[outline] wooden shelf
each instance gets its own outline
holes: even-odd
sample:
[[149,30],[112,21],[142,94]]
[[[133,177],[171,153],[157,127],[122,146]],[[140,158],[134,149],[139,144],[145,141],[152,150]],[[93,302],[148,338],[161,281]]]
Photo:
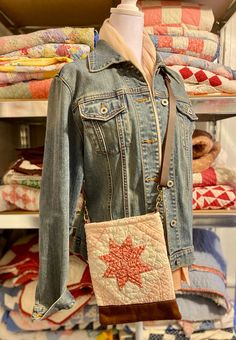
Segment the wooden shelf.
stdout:
[[39,216],[38,212],[34,212],[14,211],[8,211],[10,212],[6,212],[0,213],[0,229],[38,229],[39,227]]
[[7,99],[9,100],[0,100],[0,118],[27,118],[42,117],[46,117],[47,115],[47,100],[11,100]]
[[[224,95],[224,96],[209,95],[207,96],[189,96],[195,112],[198,116],[200,121],[218,120],[232,117],[236,115],[236,96]],[[0,118],[20,118],[47,117],[47,100],[12,100],[8,99],[6,100],[0,99]]]

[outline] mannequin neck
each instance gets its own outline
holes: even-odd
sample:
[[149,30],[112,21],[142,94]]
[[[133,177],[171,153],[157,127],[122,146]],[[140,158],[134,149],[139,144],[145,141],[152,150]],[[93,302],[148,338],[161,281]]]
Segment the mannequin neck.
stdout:
[[118,32],[132,51],[136,58],[139,64],[141,64],[142,56],[142,46],[143,34],[144,20],[143,13],[138,10],[136,11],[126,10],[119,8],[111,8],[111,15],[109,21],[110,23]]

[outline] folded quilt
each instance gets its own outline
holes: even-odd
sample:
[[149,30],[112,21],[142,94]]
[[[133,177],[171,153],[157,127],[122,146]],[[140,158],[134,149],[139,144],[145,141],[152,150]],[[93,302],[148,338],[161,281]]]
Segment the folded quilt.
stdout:
[[183,283],[180,291],[177,292],[179,306],[180,308],[183,320],[197,321],[206,320],[218,319],[230,310],[231,306],[229,297],[226,288],[226,262],[223,256],[218,236],[213,231],[198,229],[193,229],[193,242],[195,251],[194,254],[195,260],[189,271],[190,279],[190,285]]
[[[51,332],[58,330],[73,330],[73,334],[76,329],[95,331],[97,329],[106,329],[99,324],[98,317],[98,310],[96,305],[89,305],[88,303],[80,308],[72,315],[65,321],[57,324],[49,320],[33,321],[31,319],[28,315],[24,314],[19,307],[20,297],[18,296],[16,301],[16,305],[15,310],[10,309],[10,311],[6,309],[4,317],[3,315],[4,322],[9,330],[17,332],[24,331],[32,331],[49,330],[49,328]],[[5,299],[10,299],[10,295],[11,293],[7,291],[4,295]],[[33,293],[31,299],[34,299],[34,295]],[[16,326],[13,329],[12,325]]]
[[77,44],[53,43],[49,43],[47,44],[38,45],[36,46],[27,48],[23,48],[17,51],[11,52],[4,55],[4,57],[22,57],[37,58],[62,57],[67,56],[65,57],[72,58],[73,60],[78,59],[82,59],[86,57],[90,51],[91,50],[89,46],[84,44]]
[[189,29],[182,27],[165,26],[159,25],[155,25],[151,26],[146,26],[145,28],[148,34],[161,35],[167,36],[165,35],[172,36],[183,36],[191,38],[197,38],[211,40],[216,42],[219,43],[219,37],[218,35],[211,32],[199,30],[192,29]]
[[192,141],[193,152],[192,169],[193,173],[198,173],[203,171],[209,168],[215,160],[219,154],[221,149],[220,143],[218,142],[214,142],[211,135],[207,132],[202,130],[197,129],[193,132]]
[[[3,257],[0,261],[0,278],[1,282],[5,287],[9,286],[13,287],[17,286],[24,285],[20,292],[19,299],[16,296],[14,303],[18,302],[21,311],[26,315],[31,316],[34,299],[35,290],[37,282],[37,276],[35,276],[35,271],[38,275],[39,260],[38,247],[38,235],[29,235],[20,239],[19,239]],[[69,267],[68,288],[75,298],[75,305],[69,310],[53,314],[48,320],[56,324],[60,324],[64,322],[85,305],[91,298],[93,294],[91,281],[88,264],[75,255],[70,255],[69,260]],[[5,305],[6,303],[9,309],[9,299],[3,300],[1,306]],[[0,299],[3,292],[2,290],[0,293]],[[32,271],[33,276],[29,276]],[[20,291],[16,291],[17,295]]]
[[16,209],[20,209],[30,211],[38,211],[39,209],[39,201],[40,191],[41,190],[21,185],[1,185],[0,188],[0,211],[4,211],[9,209],[7,209],[7,204],[9,204],[11,208],[11,211],[13,207]]
[[193,150],[192,155],[193,159],[196,159],[201,157],[209,153],[211,150],[214,144],[213,138],[211,134],[204,130],[196,129],[195,129],[192,136],[192,144]]
[[211,31],[214,23],[214,17],[212,9],[204,5],[173,1],[148,1],[139,1],[138,5],[144,13],[144,22],[145,26],[161,25],[166,26],[175,26],[186,27],[190,29]]
[[41,176],[42,174],[42,163],[35,163],[22,157],[22,158],[17,160],[11,167],[11,169],[12,169],[23,174],[30,175],[37,175]]
[[207,186],[226,185],[230,186],[235,189],[236,189],[236,170],[224,167],[209,167],[209,168],[201,172],[197,173],[193,173],[193,187],[203,187]]
[[[23,237],[16,241],[0,260],[0,282],[2,286],[9,287],[15,287],[20,286],[29,282],[35,279],[35,272],[39,273],[38,272],[39,263],[38,252],[38,237],[36,234],[32,234]],[[32,279],[30,275],[32,273],[33,277]]]
[[29,48],[40,45],[50,43],[62,43],[79,44],[83,44],[88,45],[93,50],[95,43],[97,39],[97,34],[93,28],[79,28],[65,27],[63,28],[57,28],[42,30],[26,34],[17,35],[2,37],[0,37],[0,55],[1,55],[15,51],[25,48]]
[[184,83],[185,91],[186,91],[188,95],[224,95],[221,91],[214,87],[210,85],[202,84],[194,84]]
[[[44,67],[49,66],[51,66],[60,63],[67,63],[72,61],[72,59],[67,57],[62,57],[42,58],[38,58],[18,57],[20,58],[14,57],[10,57],[8,58],[4,57],[0,57],[0,71],[3,72],[25,72],[37,70],[44,70]],[[49,70],[51,70],[50,67]],[[42,69],[40,68],[43,67]]]
[[225,209],[229,207],[236,206],[236,190],[234,189],[230,186],[223,185],[219,185],[217,186],[195,187],[193,189],[193,199],[192,204],[193,210],[203,210],[207,209],[212,210]]
[[[167,329],[166,333],[160,332],[160,333],[156,330],[155,329],[151,331],[147,330],[144,330],[144,336],[143,340],[217,340],[235,340],[234,332],[232,326],[230,329],[208,330],[200,330],[199,332],[195,332],[191,337],[186,337],[183,333],[182,335],[182,331],[177,331],[171,327]],[[126,339],[131,339],[128,334]]]
[[3,184],[11,184],[9,185],[15,184],[22,185],[38,189],[40,188],[41,180],[41,176],[39,175],[31,175],[23,174],[12,169],[13,170],[9,170],[3,177]]
[[60,70],[63,67],[64,63],[62,63],[53,69],[55,70],[49,70],[34,72],[14,72],[8,73],[4,72],[0,72],[0,88],[1,90],[1,86],[5,86],[19,83],[23,82],[27,82],[33,80],[40,80],[53,78]]
[[162,59],[167,66],[179,65],[186,66],[190,66],[209,71],[213,73],[221,76],[231,80],[236,78],[236,71],[227,66],[221,64],[208,61],[196,57],[180,54],[171,53],[167,52],[159,52],[160,55]]
[[236,93],[236,80],[230,80],[226,78],[219,75],[217,75],[209,71],[194,67],[190,66],[186,66],[174,65],[173,66],[169,66],[172,70],[176,71],[182,77],[184,82],[186,83],[195,84],[202,84],[214,87],[220,92],[231,93],[231,94]]
[[65,57],[43,58],[18,58],[0,58],[0,86],[3,86],[20,82],[34,80],[38,80],[52,78],[58,73],[65,64],[72,61],[72,59]]
[[212,61],[216,59],[218,55],[219,49],[219,43],[215,41],[202,38],[195,38],[184,36],[180,36],[158,35],[152,35],[151,33],[150,37],[156,48],[160,52],[168,52],[193,56],[210,61]]
[[0,98],[3,99],[46,99],[48,98],[50,86],[51,86],[52,78],[48,79],[38,80],[32,80],[28,82],[21,82],[11,85],[4,86],[0,86]]

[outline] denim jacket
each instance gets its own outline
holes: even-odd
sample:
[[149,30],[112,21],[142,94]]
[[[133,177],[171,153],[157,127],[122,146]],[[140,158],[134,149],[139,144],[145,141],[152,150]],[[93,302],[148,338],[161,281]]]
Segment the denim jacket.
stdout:
[[40,269],[33,317],[38,318],[47,316],[59,309],[70,308],[75,301],[66,286],[68,276],[69,236],[76,210],[76,203],[83,184],[86,193],[89,216],[92,222],[97,222],[131,216],[140,215],[155,211],[163,140],[168,116],[168,95],[160,70],[163,66],[168,73],[177,102],[177,114],[174,149],[171,160],[168,185],[163,194],[163,203],[159,204],[163,221],[170,263],[173,270],[191,264],[193,260],[192,231],[192,176],[191,172],[192,152],[192,133],[196,116],[193,112],[182,82],[177,74],[165,67],[158,57],[152,89],[148,84],[141,73],[133,64],[122,57],[104,41],[100,40],[95,50],[86,59],[67,64],[55,78],[50,91],[40,205]]

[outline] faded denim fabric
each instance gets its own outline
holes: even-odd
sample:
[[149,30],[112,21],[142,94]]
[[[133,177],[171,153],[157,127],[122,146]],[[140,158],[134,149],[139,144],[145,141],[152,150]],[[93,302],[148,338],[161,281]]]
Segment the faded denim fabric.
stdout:
[[[65,66],[54,80],[50,91],[40,207],[40,267],[34,316],[47,316],[59,309],[70,308],[74,301],[66,286],[68,274],[69,236],[75,215],[77,199],[83,183],[87,198],[87,205],[91,222],[97,222],[131,216],[141,215],[155,211],[160,169],[161,147],[165,132],[168,114],[168,97],[163,78],[160,73],[161,67],[166,69],[171,80],[171,85],[177,100],[177,118],[175,132],[175,144],[171,162],[168,186],[164,191],[164,204],[160,205],[168,248],[169,257],[172,270],[193,263],[192,229],[192,181],[191,177],[192,143],[191,138],[196,116],[193,112],[182,82],[177,74],[164,66],[158,58],[152,90],[141,73],[131,62],[125,60],[104,41],[100,40],[96,49],[84,60],[77,61]],[[86,252],[83,230],[78,230],[77,234],[78,240],[77,244]]]

